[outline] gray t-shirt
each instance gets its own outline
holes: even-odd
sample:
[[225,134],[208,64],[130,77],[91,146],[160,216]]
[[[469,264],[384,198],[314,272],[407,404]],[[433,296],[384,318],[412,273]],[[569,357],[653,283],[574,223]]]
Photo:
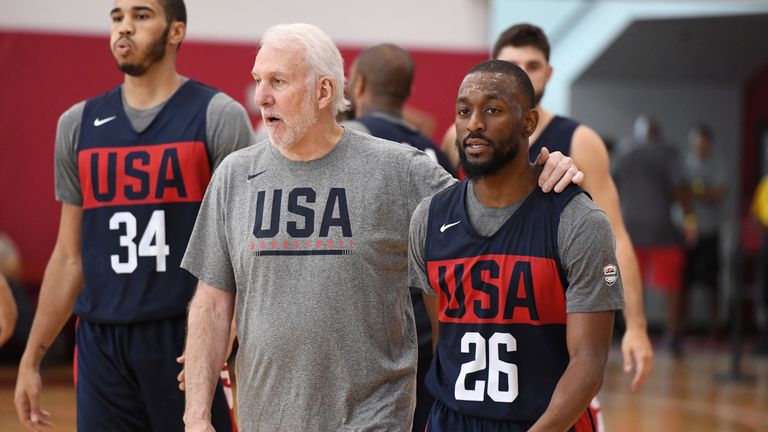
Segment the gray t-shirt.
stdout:
[[267,140],[228,156],[213,176],[181,266],[216,288],[236,294],[236,318],[240,347],[237,364],[240,428],[250,431],[410,430],[414,406],[417,351],[415,327],[407,282],[407,246],[409,218],[420,201],[455,182],[453,178],[419,150],[346,129],[333,151],[313,161],[293,161],[286,158]]
[[[214,168],[231,152],[255,143],[255,139],[251,123],[243,106],[229,96],[220,92],[215,95],[208,104],[206,115],[208,149],[213,160],[211,161]],[[56,134],[54,157],[56,200],[78,206],[82,206],[82,197],[77,156],[77,151],[82,117],[85,101],[81,101],[71,107],[60,116]],[[135,131],[139,133],[146,129],[165,105],[166,101],[154,107],[142,110],[132,108],[123,100],[123,108]],[[184,77],[182,83],[188,80]]]
[[[615,254],[615,239],[606,215],[585,194],[578,194],[564,208],[561,214],[558,229],[558,252],[569,282],[566,292],[566,312],[572,313],[606,311],[624,309],[623,292],[620,277],[610,284],[606,280],[605,267],[611,265],[618,271],[617,260]],[[421,288],[434,295],[428,281],[424,254],[430,201],[431,197],[425,199],[417,208],[413,215],[410,228],[409,257],[409,278],[410,286]],[[473,191],[473,186],[471,181],[467,190],[467,211],[470,223],[477,233],[484,236],[491,236],[515,213],[524,200],[503,208],[487,208],[478,201]]]
[[[694,193],[698,190],[704,188],[718,188],[725,189],[726,185],[725,171],[722,163],[713,155],[701,159],[693,153],[687,155],[685,163],[686,171],[686,179]],[[713,200],[703,199],[695,196],[692,201],[693,211],[696,217],[698,232],[700,236],[713,236],[718,234],[723,221],[722,212],[722,200]]]

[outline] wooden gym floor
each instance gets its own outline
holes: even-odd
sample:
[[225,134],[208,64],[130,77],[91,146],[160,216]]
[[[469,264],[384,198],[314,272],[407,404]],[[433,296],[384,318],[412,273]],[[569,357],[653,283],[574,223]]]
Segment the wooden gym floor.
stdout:
[[[683,358],[675,359],[663,351],[657,350],[655,368],[649,379],[640,390],[634,393],[629,391],[629,377],[622,372],[620,352],[616,346],[611,352],[604,385],[600,397],[607,432],[632,432],[639,431],[662,432],[741,432],[768,431],[768,357],[743,356],[741,375],[750,375],[752,379],[742,382],[735,380],[718,380],[717,375],[730,375],[731,366],[728,348],[724,343],[715,344],[700,340],[687,340]],[[42,406],[52,413],[56,431],[75,431],[75,403],[71,380],[71,366],[55,366],[44,371],[44,388]],[[24,431],[17,420],[13,404],[13,389],[15,378],[15,367],[4,366],[0,368],[0,432]]]

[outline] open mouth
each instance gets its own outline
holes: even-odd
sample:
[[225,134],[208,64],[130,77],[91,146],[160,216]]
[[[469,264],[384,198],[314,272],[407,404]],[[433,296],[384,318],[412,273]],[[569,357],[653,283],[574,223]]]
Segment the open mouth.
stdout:
[[264,120],[266,124],[275,124],[278,122],[282,121],[282,118],[279,116],[271,114],[264,114],[263,116],[263,120]]
[[488,142],[482,139],[476,138],[469,138],[464,141],[464,147],[467,148],[474,149],[478,149],[483,148],[488,146]]

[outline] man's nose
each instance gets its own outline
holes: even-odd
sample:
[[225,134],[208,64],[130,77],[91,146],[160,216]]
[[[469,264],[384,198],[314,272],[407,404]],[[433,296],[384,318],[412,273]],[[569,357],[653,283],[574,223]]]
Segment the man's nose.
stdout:
[[254,97],[256,105],[260,107],[269,106],[274,104],[274,99],[265,82],[261,82],[256,84],[254,91]]

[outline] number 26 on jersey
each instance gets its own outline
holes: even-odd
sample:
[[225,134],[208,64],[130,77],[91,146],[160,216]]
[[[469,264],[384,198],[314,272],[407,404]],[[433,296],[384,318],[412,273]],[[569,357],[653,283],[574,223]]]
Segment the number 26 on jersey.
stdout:
[[[456,400],[471,401],[484,401],[486,393],[495,402],[511,403],[518,397],[518,374],[517,365],[500,360],[500,352],[503,348],[507,352],[517,351],[516,340],[510,333],[495,333],[486,341],[480,333],[474,332],[466,332],[461,340],[461,353],[471,353],[474,345],[474,359],[463,364],[454,387],[454,396]],[[476,380],[473,388],[467,388],[467,376],[472,373],[479,372],[487,369],[487,380]],[[507,379],[506,390],[502,390],[501,381],[502,377]]]

